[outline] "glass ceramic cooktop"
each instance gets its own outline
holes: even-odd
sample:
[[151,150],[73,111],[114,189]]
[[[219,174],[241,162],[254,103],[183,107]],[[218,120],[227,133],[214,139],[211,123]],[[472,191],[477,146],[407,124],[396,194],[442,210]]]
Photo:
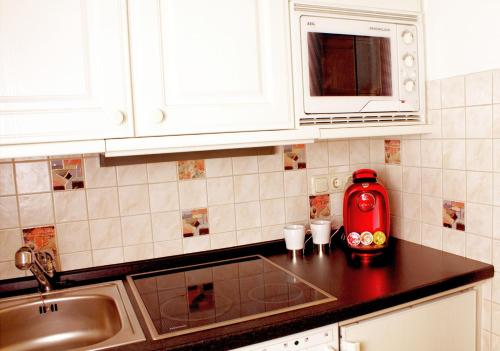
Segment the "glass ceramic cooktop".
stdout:
[[306,282],[261,256],[251,256],[233,260],[229,260],[134,275],[127,277],[154,340],[243,321],[336,300],[334,297]]

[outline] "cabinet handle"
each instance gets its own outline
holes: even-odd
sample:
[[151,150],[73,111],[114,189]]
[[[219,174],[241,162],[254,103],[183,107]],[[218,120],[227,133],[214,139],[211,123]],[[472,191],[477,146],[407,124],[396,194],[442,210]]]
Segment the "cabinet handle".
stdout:
[[124,123],[126,119],[125,114],[121,111],[118,110],[113,112],[111,117],[114,125],[120,125]]
[[164,121],[165,116],[164,112],[160,109],[159,109],[152,111],[152,120],[157,123],[160,123]]

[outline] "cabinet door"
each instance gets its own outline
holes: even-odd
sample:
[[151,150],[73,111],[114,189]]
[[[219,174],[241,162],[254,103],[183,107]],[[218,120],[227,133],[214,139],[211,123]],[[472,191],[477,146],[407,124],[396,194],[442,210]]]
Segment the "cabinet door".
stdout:
[[357,350],[368,351],[442,351],[446,350],[461,351],[467,351],[476,350],[476,290],[469,291],[442,298],[410,307],[402,310],[389,313],[346,326],[340,327],[341,337],[341,351]]
[[107,137],[121,137],[133,135],[131,107],[126,6],[125,0],[54,0],[48,1],[26,0],[0,0],[0,144],[8,144],[72,140],[101,139]]
[[133,88],[136,123],[136,135],[143,136],[282,129],[293,128],[294,124],[291,108],[291,89],[288,16],[287,0],[130,0],[129,7]]

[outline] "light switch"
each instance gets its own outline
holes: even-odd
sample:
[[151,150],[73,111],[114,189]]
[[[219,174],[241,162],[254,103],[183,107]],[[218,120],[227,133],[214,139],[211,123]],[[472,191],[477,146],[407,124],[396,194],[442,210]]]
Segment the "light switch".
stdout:
[[328,177],[324,176],[326,177],[314,177],[313,180],[314,188],[313,186],[314,192],[314,193],[318,194],[319,193],[323,193],[328,192],[329,188],[329,186]]

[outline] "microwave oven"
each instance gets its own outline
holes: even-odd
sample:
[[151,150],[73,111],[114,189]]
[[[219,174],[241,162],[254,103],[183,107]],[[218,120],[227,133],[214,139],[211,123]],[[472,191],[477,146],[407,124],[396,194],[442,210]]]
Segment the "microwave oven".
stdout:
[[314,2],[308,3],[292,1],[290,5],[292,40],[292,52],[294,72],[294,89],[295,111],[301,126],[312,125],[327,127],[360,126],[360,124],[381,125],[424,124],[424,72],[423,37],[421,16],[417,13],[404,13],[348,8],[341,8]]

